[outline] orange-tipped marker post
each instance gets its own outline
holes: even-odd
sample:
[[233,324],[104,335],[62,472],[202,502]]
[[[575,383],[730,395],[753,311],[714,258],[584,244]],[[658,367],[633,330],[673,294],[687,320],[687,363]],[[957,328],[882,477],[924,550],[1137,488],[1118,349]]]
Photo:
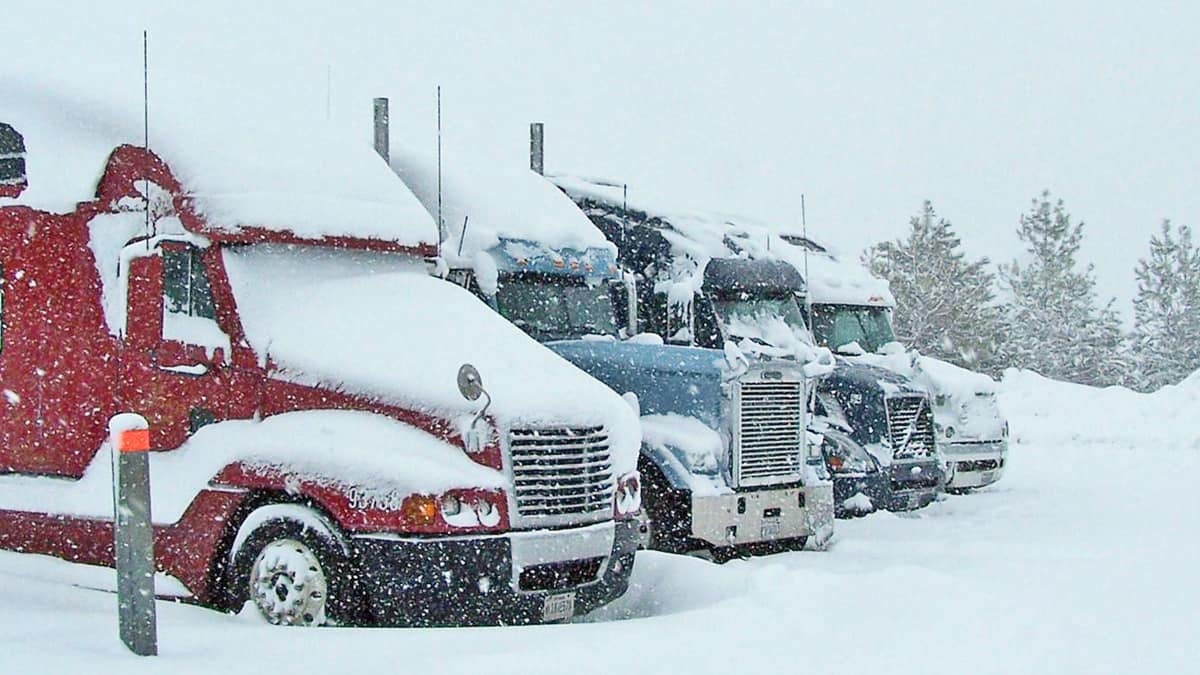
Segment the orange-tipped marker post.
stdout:
[[149,462],[150,435],[149,425],[143,416],[132,413],[121,413],[109,420],[109,438],[112,449],[114,492],[114,546],[117,580],[120,638],[134,654],[146,656],[157,654],[156,611],[154,596],[154,538],[151,517]]

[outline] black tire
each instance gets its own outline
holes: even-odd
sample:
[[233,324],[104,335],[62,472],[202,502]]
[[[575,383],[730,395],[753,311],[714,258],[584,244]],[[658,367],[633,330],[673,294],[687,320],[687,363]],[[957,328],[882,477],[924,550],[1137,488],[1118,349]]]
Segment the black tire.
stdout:
[[[296,505],[267,505],[251,513],[242,528],[255,521],[248,533],[239,532],[240,543],[232,555],[232,572],[227,590],[236,612],[248,601],[253,601],[261,616],[270,623],[307,626],[358,624],[363,618],[361,596],[354,579],[345,537],[316,510]],[[283,604],[298,606],[284,609]]]

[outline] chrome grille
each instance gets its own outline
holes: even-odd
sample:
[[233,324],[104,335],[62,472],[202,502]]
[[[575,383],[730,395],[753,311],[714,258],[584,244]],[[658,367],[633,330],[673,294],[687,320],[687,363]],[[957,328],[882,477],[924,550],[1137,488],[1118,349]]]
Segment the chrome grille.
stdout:
[[517,510],[523,517],[540,517],[611,512],[614,488],[608,434],[602,426],[595,427],[521,428],[511,429],[509,441]]
[[909,457],[931,455],[934,451],[934,430],[932,410],[927,397],[919,395],[911,396],[893,396],[885,399],[888,425],[888,435],[895,457]]
[[739,485],[777,483],[800,479],[803,462],[804,423],[803,418],[804,397],[802,383],[793,381],[743,381],[740,385],[740,403],[738,429],[738,472],[737,481]]

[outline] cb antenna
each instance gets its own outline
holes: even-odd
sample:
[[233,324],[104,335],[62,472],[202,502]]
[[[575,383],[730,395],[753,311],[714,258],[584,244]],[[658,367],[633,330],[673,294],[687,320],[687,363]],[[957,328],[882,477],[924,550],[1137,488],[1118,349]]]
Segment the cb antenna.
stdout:
[[437,222],[438,229],[437,250],[437,256],[441,257],[441,247],[443,232],[442,181],[442,126],[441,103],[441,88],[439,84],[437,87]]
[[[144,150],[148,156],[150,152],[149,139],[148,79],[148,30],[143,30],[143,114]],[[146,247],[149,251],[152,234],[151,227],[151,196],[149,176],[143,178],[145,206]]]
[[802,233],[803,243],[804,274],[805,290],[805,302],[810,305],[809,309],[804,313],[807,320],[808,328],[810,335],[814,335],[813,330],[813,321],[811,307],[809,300],[811,289],[811,281],[808,262],[810,242],[807,236],[805,196],[802,192],[801,198]]

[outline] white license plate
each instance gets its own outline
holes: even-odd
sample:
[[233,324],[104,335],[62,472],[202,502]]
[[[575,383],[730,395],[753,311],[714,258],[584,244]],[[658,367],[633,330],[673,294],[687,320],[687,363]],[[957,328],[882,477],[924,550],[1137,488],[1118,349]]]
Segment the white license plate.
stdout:
[[760,531],[760,535],[762,539],[777,538],[782,534],[782,523],[780,518],[764,518],[761,525]]
[[909,496],[908,499],[908,509],[916,509],[920,507],[921,498],[921,494],[917,493]]
[[546,597],[544,601],[543,612],[543,621],[553,621],[573,618],[574,613],[575,597],[575,593],[568,593],[553,595]]
[[983,471],[978,474],[978,480],[981,485],[991,482],[993,480],[994,472],[992,471]]

